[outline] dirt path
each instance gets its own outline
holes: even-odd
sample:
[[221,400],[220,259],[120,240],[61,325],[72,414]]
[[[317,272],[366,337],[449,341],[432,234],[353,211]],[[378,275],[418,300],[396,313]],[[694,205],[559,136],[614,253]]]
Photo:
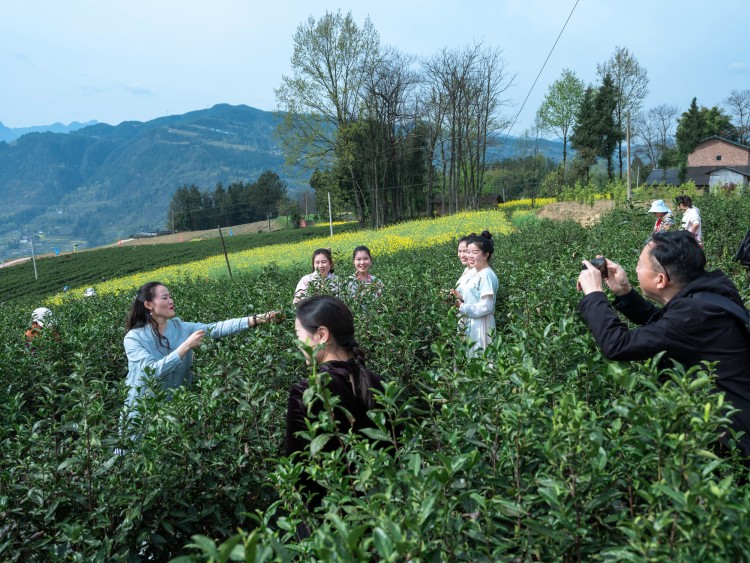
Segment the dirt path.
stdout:
[[540,217],[556,220],[574,220],[584,226],[589,226],[599,221],[602,214],[607,212],[613,208],[614,202],[610,200],[596,200],[593,206],[586,204],[582,204],[575,202],[561,202],[549,204],[540,209],[537,214]]
[[[200,231],[192,231],[155,237],[126,239],[108,246],[122,246],[154,244],[165,244],[181,242],[188,242],[192,241],[219,237],[218,228]],[[227,227],[222,227],[222,233],[225,237],[230,236],[230,229],[233,235],[237,235],[264,232],[269,232],[269,221],[261,221],[257,222]],[[276,220],[270,220],[271,231],[281,230],[281,227]]]

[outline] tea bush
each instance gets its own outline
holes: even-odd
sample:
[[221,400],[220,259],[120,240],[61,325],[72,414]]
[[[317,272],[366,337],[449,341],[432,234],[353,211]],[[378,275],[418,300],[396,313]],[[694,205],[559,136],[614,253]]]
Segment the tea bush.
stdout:
[[[310,375],[294,346],[291,298],[299,273],[271,265],[231,280],[179,280],[169,283],[180,318],[212,320],[283,307],[291,320],[204,344],[195,356],[196,384],[175,393],[171,401],[158,394],[141,402],[134,440],[120,434],[120,413],[125,395],[124,317],[133,296],[122,293],[64,302],[54,309],[59,337],[41,336],[29,351],[22,340],[29,310],[13,304],[0,308],[0,390],[0,558],[4,560],[249,560],[549,560],[750,560],[750,493],[745,466],[733,456],[716,456],[716,436],[728,413],[721,396],[711,392],[711,370],[657,369],[656,362],[622,363],[604,360],[578,314],[575,284],[581,260],[601,253],[623,264],[633,279],[638,253],[654,221],[643,210],[620,206],[588,230],[572,222],[518,220],[516,232],[497,237],[493,266],[501,281],[497,336],[483,358],[468,358],[442,290],[453,285],[460,272],[453,242],[376,256],[373,272],[386,282],[382,298],[362,303],[346,297],[354,311],[359,342],[369,354],[368,364],[387,380],[370,434],[388,444],[398,428],[397,446],[373,448],[368,441],[347,435],[340,451],[310,453],[291,460],[282,457],[287,392],[293,382]],[[722,267],[748,297],[747,278],[732,256],[747,227],[748,199],[703,197],[695,201],[703,213],[706,250],[711,267]],[[330,490],[319,511],[311,513],[303,503],[298,482],[304,467]],[[317,435],[334,430],[323,416],[312,424]],[[351,265],[339,262],[336,273],[351,273]],[[310,537],[296,538],[303,525]]]

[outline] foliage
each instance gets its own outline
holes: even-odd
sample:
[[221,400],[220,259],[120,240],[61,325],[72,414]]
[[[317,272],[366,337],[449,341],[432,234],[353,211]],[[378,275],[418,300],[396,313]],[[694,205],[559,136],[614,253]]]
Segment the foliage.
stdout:
[[521,198],[541,196],[540,184],[550,170],[554,169],[554,161],[539,154],[534,156],[528,156],[504,159],[491,165],[485,173],[485,181],[489,193],[501,195],[503,201],[511,201]]
[[647,71],[627,48],[618,46],[610,59],[602,64],[597,64],[597,73],[604,84],[607,74],[612,78],[615,102],[613,111],[614,123],[614,130],[623,132],[617,141],[619,179],[623,179],[623,159],[622,142],[625,138],[625,132],[628,114],[636,115],[649,92],[648,88],[649,80]]
[[287,201],[287,185],[274,171],[266,170],[254,182],[244,183],[240,181],[234,181],[226,189],[218,183],[213,193],[201,192],[196,185],[184,186],[177,189],[170,203],[167,221],[173,231],[202,230],[216,227],[243,224],[259,221],[278,214],[278,207]]
[[395,49],[381,47],[379,35],[368,18],[359,27],[350,12],[344,15],[340,11],[301,23],[293,38],[292,72],[274,92],[284,116],[277,130],[283,144],[286,161],[317,171],[312,184],[320,200],[326,191],[336,200],[336,207],[349,203],[361,223],[376,229],[405,219],[432,216],[438,204],[450,213],[465,209],[478,209],[483,189],[488,152],[506,121],[500,112],[507,101],[504,97],[510,83],[500,51],[478,43],[455,50],[444,49],[438,54],[420,61]]
[[[33,352],[25,348],[22,335],[29,311],[15,303],[1,308],[0,440],[0,558],[12,562],[32,559],[225,561],[232,560],[611,560],[644,561],[747,560],[750,556],[750,491],[746,469],[735,456],[716,457],[716,438],[727,411],[721,396],[712,392],[711,372],[677,367],[659,372],[656,362],[622,363],[604,360],[578,314],[575,282],[581,259],[603,253],[632,272],[653,219],[642,209],[621,205],[588,230],[572,222],[531,221],[497,239],[492,263],[501,280],[497,334],[485,357],[469,357],[457,331],[455,316],[440,295],[460,274],[453,239],[437,239],[433,245],[374,251],[374,273],[384,281],[383,296],[366,303],[344,294],[354,313],[359,344],[368,352],[368,364],[388,381],[373,415],[372,437],[392,441],[391,428],[398,428],[398,447],[375,448],[356,436],[342,436],[343,447],[335,453],[315,452],[292,461],[281,457],[287,390],[307,372],[294,346],[294,331],[290,321],[204,344],[195,356],[196,384],[167,398],[161,393],[142,402],[137,440],[119,434],[119,414],[125,396],[122,318],[132,296],[102,293],[95,299],[67,300],[54,309],[60,339],[42,336]],[[267,263],[232,279],[170,282],[181,318],[211,320],[280,307],[286,310],[299,272]],[[732,259],[731,240],[743,237],[750,201],[745,197],[696,197],[705,223],[705,246],[711,267],[721,267],[750,296],[744,272]],[[319,511],[309,512],[300,496],[299,477],[305,468],[330,491]],[[459,231],[483,229],[486,221],[466,215]],[[311,421],[311,431],[320,437],[331,430],[328,418]],[[353,270],[348,258],[337,262],[337,273],[347,275]],[[312,533],[297,540],[303,525]],[[332,401],[319,387],[320,401]]]

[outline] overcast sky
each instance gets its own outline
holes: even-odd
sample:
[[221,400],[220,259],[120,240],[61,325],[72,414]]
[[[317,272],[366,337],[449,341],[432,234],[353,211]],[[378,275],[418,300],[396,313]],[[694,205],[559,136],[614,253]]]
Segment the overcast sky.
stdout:
[[[96,120],[114,125],[127,120],[145,121],[162,116],[207,108],[217,103],[244,104],[264,110],[276,110],[274,91],[284,74],[289,75],[293,33],[311,15],[317,19],[328,11],[350,11],[360,25],[368,15],[383,43],[417,56],[430,56],[445,48],[459,48],[479,40],[502,50],[508,73],[517,77],[509,95],[514,106],[507,114],[516,114],[577,0],[387,0],[353,2],[306,0],[263,2],[241,0],[0,0],[0,120],[7,128]],[[645,108],[668,102],[684,112],[695,95],[700,105],[717,106],[732,89],[750,88],[750,50],[746,37],[750,24],[749,0],[580,0],[511,134],[518,135],[530,125],[548,87],[567,66],[588,84],[596,80],[596,65],[609,59],[617,46],[627,47],[649,73],[650,89]]]

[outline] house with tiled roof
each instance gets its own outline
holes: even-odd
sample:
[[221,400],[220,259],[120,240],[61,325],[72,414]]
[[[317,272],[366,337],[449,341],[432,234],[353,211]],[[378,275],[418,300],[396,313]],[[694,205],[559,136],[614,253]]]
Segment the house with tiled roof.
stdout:
[[[700,142],[688,157],[687,162],[687,180],[693,181],[697,187],[714,189],[720,186],[731,185],[745,188],[750,182],[750,147],[718,136],[712,136]],[[649,175],[646,184],[679,184],[677,169],[655,169]]]

